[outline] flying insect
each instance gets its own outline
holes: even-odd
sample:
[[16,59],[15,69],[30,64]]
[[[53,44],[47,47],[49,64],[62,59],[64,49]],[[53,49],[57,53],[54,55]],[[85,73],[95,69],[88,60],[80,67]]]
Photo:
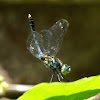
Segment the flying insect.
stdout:
[[67,31],[69,24],[67,20],[63,19],[58,20],[52,27],[48,29],[42,30],[40,32],[36,32],[35,29],[34,25],[34,21],[31,15],[29,14],[28,14],[30,29],[31,27],[31,32],[28,37],[27,42],[27,47],[28,49],[32,54],[34,56],[43,62],[46,67],[47,68],[51,68],[53,70],[53,74],[52,74],[50,82],[54,81],[53,80],[53,78],[56,72],[57,76],[57,78],[60,83],[61,81],[61,79],[68,81],[70,80],[65,79],[62,75],[62,74],[65,75],[69,73],[70,73],[71,69],[67,64],[63,64],[56,56],[61,46],[63,39],[63,38]]

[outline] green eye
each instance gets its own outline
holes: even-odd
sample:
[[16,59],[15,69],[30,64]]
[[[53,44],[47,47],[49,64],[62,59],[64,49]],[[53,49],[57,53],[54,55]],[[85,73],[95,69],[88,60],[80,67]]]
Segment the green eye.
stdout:
[[70,66],[69,66],[66,64],[64,64],[61,69],[61,73],[64,75],[68,74],[68,72],[69,74],[71,70]]

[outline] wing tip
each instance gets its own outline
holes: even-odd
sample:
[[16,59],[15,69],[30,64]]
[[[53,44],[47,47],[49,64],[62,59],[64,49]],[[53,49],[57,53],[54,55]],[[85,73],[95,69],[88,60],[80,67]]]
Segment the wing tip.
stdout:
[[69,27],[69,23],[67,23],[67,27]]

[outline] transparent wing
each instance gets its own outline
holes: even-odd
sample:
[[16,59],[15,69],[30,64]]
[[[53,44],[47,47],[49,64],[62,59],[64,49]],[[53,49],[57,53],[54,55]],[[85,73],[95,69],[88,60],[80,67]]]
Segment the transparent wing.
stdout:
[[39,58],[43,56],[56,56],[56,55],[58,52],[61,46],[62,42],[64,36],[67,31],[68,25],[69,25],[67,21],[68,20],[60,19],[62,20],[58,20],[52,27],[47,30],[43,30],[39,33],[35,32],[35,31],[30,34],[27,41],[27,47],[30,51],[35,57]]
[[35,57],[40,58],[40,57],[45,56],[43,52],[43,40],[42,35],[34,31],[35,32],[30,33],[27,40],[27,49],[29,49],[29,50]]
[[64,36],[67,31],[69,25],[67,20],[63,19],[61,19],[57,21],[52,27],[47,30],[43,30],[39,33],[42,35],[44,42],[44,46],[45,52],[44,53],[49,56],[56,56],[56,55],[58,52],[62,44],[62,41]]

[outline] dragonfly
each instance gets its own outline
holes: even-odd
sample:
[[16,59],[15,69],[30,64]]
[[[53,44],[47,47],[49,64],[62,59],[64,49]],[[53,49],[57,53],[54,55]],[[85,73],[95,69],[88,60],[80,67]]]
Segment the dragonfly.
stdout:
[[53,80],[55,73],[56,73],[58,81],[61,82],[61,78],[63,80],[70,81],[66,79],[62,76],[68,74],[71,70],[70,66],[67,65],[69,64],[63,64],[56,56],[58,52],[61,47],[64,35],[66,34],[69,24],[67,20],[63,19],[58,20],[51,28],[42,30],[40,32],[36,32],[35,30],[34,21],[31,15],[32,14],[28,14],[30,29],[31,27],[31,32],[28,37],[27,42],[27,48],[32,54],[34,56],[43,62],[46,67],[47,68],[51,68],[53,71],[53,73],[51,77],[50,82],[53,82]]

